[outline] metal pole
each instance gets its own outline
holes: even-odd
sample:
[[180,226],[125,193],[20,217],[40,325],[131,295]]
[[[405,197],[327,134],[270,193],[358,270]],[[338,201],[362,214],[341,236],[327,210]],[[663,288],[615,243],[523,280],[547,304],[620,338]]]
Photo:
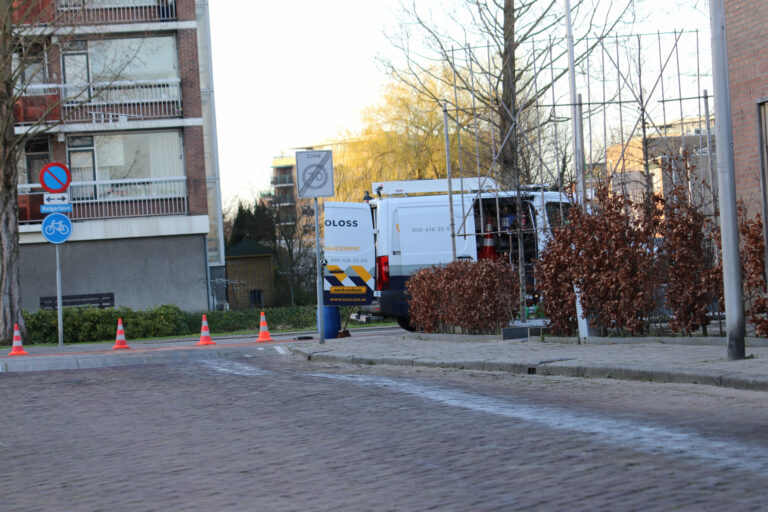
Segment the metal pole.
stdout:
[[55,244],[56,264],[56,275],[57,297],[57,311],[58,333],[58,343],[59,347],[63,347],[63,323],[62,300],[61,272],[60,261],[60,249],[59,244]]
[[[585,189],[583,176],[584,164],[583,166],[584,156],[582,144],[583,139],[582,132],[582,126],[579,119],[580,112],[576,89],[574,47],[569,0],[565,0],[567,30],[570,96],[574,139],[574,158],[575,174],[577,182],[576,202],[584,206],[585,200]],[[584,312],[581,307],[579,288],[575,288],[576,299],[577,321],[580,341],[585,342],[589,334],[589,327]]]
[[452,252],[452,261],[456,261],[455,223],[454,218],[454,213],[452,193],[450,154],[450,145],[448,127],[448,123],[447,102],[443,102],[443,112],[445,137],[446,157],[446,171],[448,187],[449,208],[450,216],[450,232]]
[[703,93],[706,123],[707,145],[708,162],[711,193],[712,197],[712,209],[715,214],[715,219],[717,222],[717,216],[715,212],[715,204],[717,201],[717,196],[715,172],[715,164],[713,160],[713,150],[711,142],[712,141],[711,136],[710,117],[708,92],[705,88]]
[[725,25],[724,0],[710,0],[710,20],[712,44],[713,76],[714,89],[719,196],[723,266],[724,292],[728,341],[728,357],[732,360],[745,358],[745,341],[744,308],[742,294],[742,278],[740,264],[734,164],[733,139]]
[[319,227],[319,209],[317,196],[314,199],[314,214],[316,246],[317,281],[317,313],[318,321],[319,341],[321,344],[325,342],[324,317],[323,296],[323,267],[322,263]]
[[584,171],[584,161],[582,125],[578,120],[579,111],[576,88],[575,73],[574,42],[571,19],[570,4],[570,0],[565,0],[567,29],[569,72],[569,78],[570,94],[572,118],[574,134],[574,158],[575,174],[577,182],[577,201],[583,204],[585,200],[585,189],[583,173]]

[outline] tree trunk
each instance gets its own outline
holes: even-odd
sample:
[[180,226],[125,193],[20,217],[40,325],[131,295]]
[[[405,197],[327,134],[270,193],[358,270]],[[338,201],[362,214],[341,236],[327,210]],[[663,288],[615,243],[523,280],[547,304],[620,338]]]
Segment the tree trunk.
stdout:
[[[505,0],[504,7],[504,48],[502,56],[502,95],[501,99],[502,103],[498,108],[501,141],[503,142],[514,122],[510,113],[515,114],[516,78],[515,47],[515,23],[514,0]],[[508,186],[513,181],[510,177],[514,167],[515,155],[517,151],[515,133],[513,132],[501,148],[501,171],[502,179]]]
[[13,49],[13,36],[11,0],[0,0],[0,70],[0,164],[2,168],[0,172],[0,344],[9,346],[12,342],[14,324],[18,324],[23,338],[26,333],[21,307],[20,272],[18,227],[18,213],[17,172],[13,113],[14,95],[14,86],[11,65]]

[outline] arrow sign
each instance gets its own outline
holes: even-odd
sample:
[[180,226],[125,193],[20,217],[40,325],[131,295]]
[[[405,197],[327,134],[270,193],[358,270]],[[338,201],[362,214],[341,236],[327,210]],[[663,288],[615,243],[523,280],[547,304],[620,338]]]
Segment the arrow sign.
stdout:
[[61,193],[57,194],[45,193],[43,196],[44,201],[42,202],[46,205],[56,205],[65,204],[69,203],[69,193]]
[[59,162],[50,162],[41,169],[39,176],[39,180],[40,184],[44,190],[52,194],[56,194],[65,192],[71,182],[71,174],[67,166]]

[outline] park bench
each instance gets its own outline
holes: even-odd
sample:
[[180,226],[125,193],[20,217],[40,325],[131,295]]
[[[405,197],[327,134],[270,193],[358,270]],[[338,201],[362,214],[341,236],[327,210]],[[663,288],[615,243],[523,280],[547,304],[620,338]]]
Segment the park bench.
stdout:
[[[110,292],[108,293],[96,293],[73,295],[62,295],[62,307],[91,306],[95,306],[101,309],[109,307],[114,307],[114,294]],[[57,309],[57,296],[48,296],[46,297],[40,297],[40,309]]]

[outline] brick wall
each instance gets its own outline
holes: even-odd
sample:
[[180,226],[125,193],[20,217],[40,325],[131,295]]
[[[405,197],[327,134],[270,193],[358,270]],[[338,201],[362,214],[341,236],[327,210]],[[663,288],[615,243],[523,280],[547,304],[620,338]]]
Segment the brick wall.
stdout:
[[190,215],[204,215],[208,213],[207,204],[207,196],[204,151],[202,131],[202,126],[187,127],[183,131],[183,140],[185,156],[188,196],[189,211]]
[[201,118],[201,107],[200,76],[199,72],[197,40],[197,31],[194,29],[178,30],[177,39],[177,45],[179,64],[179,71],[182,88],[182,105],[184,118]]
[[195,0],[176,0],[176,10],[177,20],[182,21],[192,21],[196,20],[196,15]]
[[761,209],[759,174],[760,170],[760,153],[757,128],[758,122],[756,103],[762,99],[768,100],[768,0],[725,0],[729,76],[731,88],[731,102],[733,127],[736,189],[738,197],[744,201],[753,214]]
[[[197,31],[193,29],[178,30],[177,39],[177,45],[179,61],[179,70],[182,88],[182,103],[183,115],[185,119],[202,117],[197,44]],[[189,214],[195,215],[208,213],[203,132],[201,126],[186,127],[183,131],[183,139],[189,203]],[[194,0],[179,2],[177,8],[181,11],[190,7],[193,20],[195,15]],[[180,11],[178,19],[185,19]]]

